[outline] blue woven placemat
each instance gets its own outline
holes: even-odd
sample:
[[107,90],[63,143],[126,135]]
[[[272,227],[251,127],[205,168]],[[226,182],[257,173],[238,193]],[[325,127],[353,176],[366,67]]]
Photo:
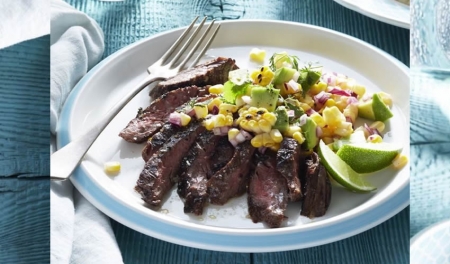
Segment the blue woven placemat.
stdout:
[[[331,0],[275,0],[271,1],[255,0],[238,1],[224,0],[165,1],[161,0],[126,0],[122,2],[106,2],[91,0],[66,0],[68,3],[92,17],[99,23],[105,34],[105,57],[134,42],[161,32],[189,24],[195,15],[206,15],[217,20],[228,19],[272,19],[301,22],[329,28],[351,35],[374,45],[389,53],[409,66],[409,31],[379,22],[342,7]],[[308,249],[276,253],[254,254],[226,253],[195,249],[164,242],[142,234],[112,220],[113,228],[124,259],[124,263],[370,263],[409,263],[409,208],[405,210],[381,225],[361,234],[342,241]]]
[[45,36],[40,38],[28,41],[0,50],[0,198],[0,263],[49,263],[50,229],[49,160],[49,115],[50,37]]

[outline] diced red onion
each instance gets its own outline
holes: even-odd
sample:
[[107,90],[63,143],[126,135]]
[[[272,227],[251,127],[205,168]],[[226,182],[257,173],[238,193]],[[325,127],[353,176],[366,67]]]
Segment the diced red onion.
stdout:
[[251,97],[249,96],[242,96],[242,98],[241,98],[244,102],[246,104],[251,104]]
[[345,90],[339,89],[341,88],[333,87],[329,92],[329,93],[338,95],[351,97],[352,96],[351,93]]
[[174,112],[169,115],[169,122],[172,124],[179,126],[181,126],[181,116],[178,112]]
[[299,125],[302,126],[305,124],[306,124],[307,119],[307,115],[305,114],[304,114],[300,117],[299,121]]
[[372,99],[372,95],[366,94],[362,97],[361,101],[362,100],[363,102],[370,101],[368,100]]
[[330,86],[330,85],[332,86],[336,85],[337,73],[333,72],[326,72],[321,76],[321,80],[326,83]]
[[293,110],[289,110],[287,111],[288,117],[291,117],[289,118],[295,117],[295,111]]
[[195,110],[192,108],[190,109],[185,113],[191,117],[194,117],[195,115]]
[[244,136],[245,140],[249,140],[253,138],[253,136],[249,133],[246,131],[242,129],[240,130],[240,134]]
[[382,137],[381,133],[375,128],[370,128],[365,122],[364,127],[367,132],[368,132],[369,136],[372,135],[380,135],[378,136]]
[[317,126],[316,129],[316,136],[319,138],[322,136],[323,132],[321,128],[322,127]]
[[325,91],[321,91],[320,93],[314,96],[314,100],[316,104],[321,105],[325,104],[328,99],[330,98],[330,94],[328,93],[323,92]]
[[309,109],[305,112],[308,116],[309,116],[317,112],[313,109],[311,108]]
[[213,128],[213,131],[214,135],[219,135],[220,136],[221,135],[221,131],[220,127],[215,127],[217,128]]
[[297,82],[293,80],[288,81],[290,82],[284,83],[285,90],[286,89],[288,91],[292,90],[294,92],[292,93],[297,93],[299,90]]
[[360,102],[354,97],[348,97],[347,102],[348,105],[354,104],[358,104]]
[[237,138],[229,140],[230,143],[235,147],[240,143],[235,139]]
[[296,71],[293,76],[292,80],[296,82],[297,82],[299,77],[300,77],[300,73],[297,71]]
[[237,136],[233,139],[228,141],[235,147],[240,143],[245,142],[243,141],[249,140],[253,138],[253,136],[246,131],[242,129],[241,129],[239,134],[237,134]]
[[264,154],[267,148],[268,147],[259,147],[258,150],[261,154]]
[[230,128],[231,127],[225,126],[221,126],[223,127],[219,127],[213,128],[213,131],[214,135],[223,136],[227,135]]
[[219,108],[218,107],[214,105],[212,110],[211,113],[211,114],[216,115],[219,113]]
[[347,116],[346,118],[346,122],[354,123],[353,122],[353,121],[351,117]]

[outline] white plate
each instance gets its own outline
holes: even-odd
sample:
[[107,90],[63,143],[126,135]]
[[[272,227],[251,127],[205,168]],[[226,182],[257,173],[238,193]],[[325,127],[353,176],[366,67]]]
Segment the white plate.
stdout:
[[445,220],[429,227],[423,230],[414,236],[411,240],[410,244],[411,264],[420,264],[424,263],[431,264],[441,264],[450,263],[450,220]]
[[410,10],[408,5],[399,2],[394,0],[333,0],[336,2],[350,9],[372,18],[386,23],[400,27],[410,29]]
[[[254,224],[247,216],[246,196],[232,200],[224,206],[208,206],[202,219],[184,215],[182,203],[174,190],[163,206],[163,210],[156,212],[145,207],[139,196],[133,189],[144,163],[140,155],[143,146],[126,142],[116,135],[135,115],[138,107],[146,107],[149,103],[148,90],[144,90],[126,106],[99,137],[71,179],[74,184],[84,196],[102,211],[117,221],[138,231],[163,240],[188,246],[214,250],[241,252],[261,252],[287,250],[309,247],[339,240],[366,230],[388,219],[409,204],[409,170],[407,166],[399,172],[388,169],[370,177],[370,181],[378,187],[378,191],[370,194],[355,194],[338,187],[333,188],[332,201],[326,216],[311,221],[299,216],[300,205],[291,204],[288,209],[287,228],[269,229],[260,224]],[[404,144],[404,153],[409,154],[409,80],[407,67],[383,51],[352,37],[319,27],[295,23],[267,21],[240,21],[223,22],[220,30],[207,56],[227,56],[235,58],[239,67],[258,67],[249,63],[248,54],[252,47],[265,48],[269,53],[285,50],[300,57],[304,62],[318,61],[328,69],[352,76],[368,87],[370,92],[382,90],[392,93],[395,104],[393,110],[395,115],[387,126],[386,140]],[[66,144],[96,122],[128,88],[134,85],[145,76],[147,66],[154,62],[173,42],[183,29],[177,29],[141,41],[124,48],[106,59],[86,75],[79,83],[67,100],[60,119],[58,137],[59,147]],[[116,177],[107,177],[102,170],[103,163],[112,160],[121,161],[122,172]],[[265,32],[262,38],[261,29]]]

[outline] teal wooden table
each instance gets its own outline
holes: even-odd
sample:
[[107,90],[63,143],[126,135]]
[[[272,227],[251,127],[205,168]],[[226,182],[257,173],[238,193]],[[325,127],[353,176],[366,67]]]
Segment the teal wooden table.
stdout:
[[49,147],[50,135],[49,131],[50,63],[50,36],[46,36],[28,41],[0,50],[0,217],[0,263],[48,263],[50,259],[50,227],[50,220]]
[[[105,57],[122,48],[136,41],[167,30],[187,25],[195,15],[206,15],[217,20],[230,19],[270,19],[300,22],[321,26],[342,32],[361,39],[378,47],[392,55],[409,66],[409,31],[382,23],[358,14],[339,5],[330,0],[307,0],[303,1],[287,0],[275,0],[271,1],[253,0],[240,1],[224,0],[165,1],[161,0],[126,0],[122,2],[104,2],[93,0],[66,0],[69,4],[86,13],[97,21],[105,33]],[[139,233],[112,220],[112,225],[125,263],[370,263],[409,263],[409,207],[388,221],[368,231],[341,241],[308,249],[271,253],[228,253],[196,249],[168,243]]]

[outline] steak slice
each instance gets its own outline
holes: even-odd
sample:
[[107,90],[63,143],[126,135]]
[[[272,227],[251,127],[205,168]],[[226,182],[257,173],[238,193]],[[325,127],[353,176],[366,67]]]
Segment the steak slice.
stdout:
[[313,152],[310,159],[307,159],[306,162],[307,167],[303,187],[304,198],[302,206],[301,215],[311,218],[323,216],[326,212],[329,206],[331,198],[331,184],[327,174],[326,168],[321,164],[319,162],[320,160],[317,154]]
[[291,138],[285,137],[282,142],[280,148],[277,153],[276,164],[277,169],[280,173],[286,180],[288,189],[288,195],[289,201],[298,201],[302,199],[301,185],[299,177],[300,168],[299,170],[300,163],[302,159],[301,154],[301,147],[295,139]]
[[211,169],[210,159],[213,152],[220,137],[215,135],[211,131],[206,131],[199,135],[196,141],[192,146],[187,155],[183,158],[180,169],[178,187],[178,193],[181,198],[185,198],[184,207],[184,213],[193,213],[197,215],[203,215],[203,209],[208,199],[207,186],[208,177],[207,176]]
[[271,156],[265,156],[265,160],[258,161],[255,169],[249,180],[248,193],[248,204],[250,217],[254,223],[263,222],[272,228],[280,227],[285,218],[284,213],[287,207],[288,199],[288,189],[286,184],[286,180],[279,172],[276,167],[277,162],[274,154]]
[[246,141],[238,145],[235,149],[234,154],[230,161],[210,178],[208,182],[208,190],[210,197],[210,203],[218,205],[223,205],[231,198],[242,195],[245,192],[248,179],[247,177],[251,167],[251,159],[255,150],[251,145],[250,141]]
[[136,185],[135,190],[140,193],[144,201],[153,208],[160,208],[162,199],[177,181],[176,177],[183,157],[187,152],[199,134],[205,130],[200,121],[192,122],[192,123],[171,137],[146,163],[143,170],[140,175]]
[[180,88],[164,94],[159,98],[155,100],[144,110],[139,112],[137,116],[129,122],[125,128],[118,135],[129,142],[136,143],[142,143],[159,130],[163,125],[174,110],[186,103],[192,98],[206,96],[209,92],[209,86],[205,87],[200,87],[194,85]]
[[208,175],[208,179],[217,172],[221,169],[230,161],[234,154],[234,150],[235,150],[233,146],[229,141],[227,137],[221,137],[216,147],[216,149],[212,157],[211,158],[211,170],[209,174]]
[[198,65],[193,68],[188,69],[181,72],[175,76],[164,81],[159,82],[150,93],[153,98],[158,97],[162,94],[180,87],[184,87],[192,85],[202,86],[209,85],[221,84],[225,83],[228,79],[228,75],[229,71],[239,68],[235,64],[235,60],[229,58],[219,57],[209,61]]
[[164,143],[168,141],[171,136],[178,132],[181,128],[177,126],[172,125],[172,124],[167,122],[163,126],[161,130],[148,139],[144,148],[142,151],[142,158],[147,162],[149,158],[161,148],[164,144]]

